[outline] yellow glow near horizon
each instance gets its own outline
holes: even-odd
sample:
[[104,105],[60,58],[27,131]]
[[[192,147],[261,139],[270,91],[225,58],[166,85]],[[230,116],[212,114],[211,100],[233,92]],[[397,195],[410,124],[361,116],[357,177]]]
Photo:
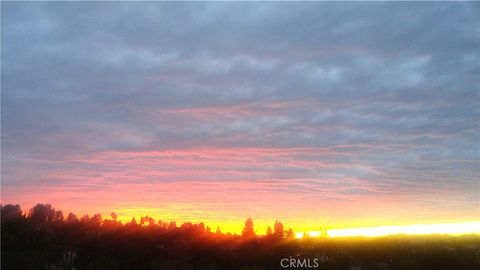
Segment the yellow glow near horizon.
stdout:
[[[333,229],[327,230],[327,235],[330,237],[356,237],[354,236],[372,237],[403,234],[406,235],[419,235],[442,234],[452,235],[473,234],[480,234],[480,222],[465,222],[463,223],[437,224],[420,224],[400,226],[384,226],[361,228]],[[308,232],[299,232],[295,234],[295,238],[303,238],[306,234],[310,237],[317,237],[322,234],[318,231],[312,231]]]
[[[367,227],[336,229],[329,229],[325,231],[308,231],[304,232],[295,230],[298,224],[284,224],[286,228],[291,227],[295,232],[295,238],[303,238],[306,234],[308,237],[315,238],[325,236],[333,238],[338,237],[353,237],[357,236],[372,237],[403,234],[406,235],[418,235],[441,234],[453,235],[470,234],[480,234],[480,221],[436,224],[425,224],[403,225],[396,226],[394,225]],[[161,219],[165,222],[176,221],[178,227],[184,222],[189,222],[196,223],[203,222],[205,226],[209,226],[213,232],[219,227],[223,233],[241,234],[242,229],[244,225],[244,221],[240,220],[218,221],[205,220],[201,219],[194,220],[181,219],[171,214],[164,213],[161,215],[149,215],[157,221]],[[134,215],[139,223],[141,216],[150,213],[159,213],[160,209],[141,208],[143,209],[134,208],[136,209],[123,209],[118,212],[123,214],[117,219],[125,223],[129,222]],[[255,230],[258,235],[265,235],[267,226],[273,227],[273,222],[264,221],[260,222],[254,220],[255,224]]]
[[[403,225],[391,225],[382,221],[372,222],[385,225],[383,226],[361,227],[337,229],[335,225],[331,225],[334,229],[323,230],[307,230],[310,228],[315,228],[314,224],[307,226],[303,224],[287,222],[284,223],[285,229],[292,228],[295,233],[295,238],[302,238],[306,236],[313,238],[325,236],[333,238],[338,237],[353,237],[357,236],[372,237],[403,234],[406,235],[417,235],[440,234],[454,235],[469,234],[480,234],[480,221],[474,221],[450,223],[425,224]],[[244,225],[244,220],[239,219],[231,220],[210,220],[207,218],[195,218],[197,219],[180,218],[171,212],[166,212],[159,208],[133,208],[111,209],[118,214],[118,220],[123,222],[124,224],[130,221],[135,216],[138,223],[141,216],[149,216],[154,218],[157,223],[159,219],[165,222],[176,221],[177,226],[181,226],[184,222],[198,223],[202,222],[214,232],[215,232],[218,225],[222,233],[240,234]],[[254,219],[255,229],[257,235],[265,235],[267,226],[273,227],[274,220],[260,220]],[[101,214],[105,217],[109,219],[109,212]],[[336,226],[341,226],[341,223]]]

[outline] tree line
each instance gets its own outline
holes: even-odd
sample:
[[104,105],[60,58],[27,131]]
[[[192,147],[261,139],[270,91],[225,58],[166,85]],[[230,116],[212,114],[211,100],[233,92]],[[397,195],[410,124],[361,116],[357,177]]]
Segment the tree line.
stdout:
[[[252,218],[246,219],[241,235],[223,233],[219,227],[214,231],[203,223],[193,223],[187,222],[179,225],[174,221],[165,222],[148,216],[143,216],[138,220],[134,218],[124,223],[118,220],[118,215],[112,212],[109,218],[103,218],[101,214],[77,216],[73,212],[66,215],[49,204],[38,204],[24,213],[20,205],[7,204],[1,206],[2,252],[2,269],[165,269],[195,269],[219,264],[236,262],[231,257],[241,254],[244,259],[251,255],[246,251],[259,244],[273,246],[295,237],[292,229],[285,229],[281,221],[275,221],[273,228],[269,226],[265,235],[257,236]],[[224,258],[230,258],[227,263]],[[240,260],[236,263],[241,264]]]
[[256,235],[253,219],[247,218],[240,236],[221,232],[220,227],[213,231],[202,223],[185,223],[178,225],[174,222],[155,221],[152,217],[146,216],[122,224],[115,213],[104,219],[100,214],[78,217],[72,213],[66,215],[47,204],[38,204],[24,213],[19,205],[8,204],[1,207],[1,269],[6,270],[54,270],[101,270],[156,269],[181,270],[185,269],[206,270],[218,269],[239,270],[284,269],[283,265],[295,266],[299,269],[311,269],[302,267],[313,261],[319,269],[375,269],[428,270],[480,269],[480,243],[478,235],[455,236],[396,236],[376,238],[338,239],[328,237],[295,239],[292,229],[285,230],[282,222],[276,221],[263,236]]
[[[83,215],[80,219],[76,214],[70,212],[66,218],[61,210],[57,210],[49,204],[41,204],[39,203],[30,209],[27,213],[23,213],[20,205],[16,205],[8,204],[4,206],[0,205],[2,214],[1,216],[6,222],[24,220],[38,226],[42,226],[49,223],[85,224],[108,227],[123,226],[129,227],[138,225],[142,227],[157,227],[162,229],[171,230],[176,229],[177,225],[175,221],[166,222],[159,220],[156,222],[154,218],[149,216],[141,216],[138,222],[135,217],[125,224],[117,220],[118,216],[114,211],[110,215],[111,219],[103,219],[102,214],[96,214],[91,217],[87,214]],[[295,237],[292,229],[285,230],[282,222],[276,220],[273,226],[273,231],[271,226],[267,226],[265,236],[279,239]],[[257,236],[254,227],[253,221],[250,217],[246,219],[241,236],[244,238],[252,238]],[[195,224],[189,222],[181,224],[180,229],[195,228],[200,232],[211,233],[211,228],[202,222]],[[215,233],[222,234],[220,227],[217,227]],[[232,234],[228,232],[224,235],[231,236]]]

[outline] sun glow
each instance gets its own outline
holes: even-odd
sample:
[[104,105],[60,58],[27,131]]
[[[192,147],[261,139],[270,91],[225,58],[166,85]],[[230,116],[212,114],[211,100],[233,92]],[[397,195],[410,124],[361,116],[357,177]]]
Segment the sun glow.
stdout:
[[[480,234],[480,222],[465,222],[463,223],[437,224],[421,224],[401,226],[384,226],[361,228],[333,229],[327,230],[327,235],[330,237],[352,237],[356,236],[373,237],[402,234],[407,235],[419,235],[442,234],[454,235],[469,234]],[[296,238],[302,238],[306,236],[311,237],[317,237],[323,234],[318,231],[312,231],[308,232],[297,232],[295,235]]]

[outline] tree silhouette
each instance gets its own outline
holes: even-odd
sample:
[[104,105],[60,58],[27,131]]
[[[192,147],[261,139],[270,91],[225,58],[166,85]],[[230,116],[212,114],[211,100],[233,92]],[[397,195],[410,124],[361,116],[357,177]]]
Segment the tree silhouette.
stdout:
[[205,230],[205,226],[203,222],[200,222],[198,225],[200,230],[204,232]]
[[252,220],[250,217],[245,221],[245,225],[242,231],[242,236],[245,238],[250,238],[255,237],[254,225]]
[[20,205],[14,205],[8,204],[6,205],[1,207],[1,218],[7,220],[17,220],[21,218],[22,216],[22,211]]
[[50,204],[38,204],[32,208],[29,212],[29,216],[33,222],[37,223],[38,224],[43,224],[48,221],[52,221],[54,219],[55,215],[55,211],[51,206]]
[[169,224],[168,229],[171,230],[178,228],[177,227],[176,222],[175,221],[171,221]]
[[148,216],[144,216],[146,217],[141,217],[140,221],[140,225],[143,226],[147,226],[148,223],[148,226],[154,226],[155,224],[155,222],[153,218]]
[[289,229],[285,232],[283,224],[277,220],[274,225],[267,228],[267,236],[256,236],[252,219],[248,218],[240,236],[229,233],[222,234],[218,226],[215,234],[210,232],[209,227],[202,223],[183,223],[179,229],[174,221],[155,224],[153,218],[145,216],[141,222],[145,226],[139,226],[134,218],[127,224],[108,219],[103,220],[101,215],[97,214],[90,218],[86,215],[79,220],[75,214],[70,213],[64,221],[62,211],[56,211],[49,205],[39,204],[32,208],[27,215],[23,215],[20,206],[8,204],[1,207],[1,269],[77,269],[81,270],[94,269],[114,270],[145,269],[230,269],[234,270],[253,269],[278,269],[278,262],[283,258],[323,258],[319,269],[350,269],[359,265],[366,269],[479,269],[478,255],[480,251],[478,244],[479,236],[469,235],[460,237],[440,236],[424,238],[420,241],[416,238],[400,240],[405,238],[389,238],[340,240],[336,242],[332,239],[316,238],[295,239],[293,230]]
[[286,234],[286,238],[288,239],[292,239],[296,236],[295,235],[292,229],[290,228],[289,228]]
[[274,226],[274,230],[273,235],[277,238],[282,239],[284,236],[284,227],[282,223],[280,221],[276,220]]
[[128,225],[135,226],[137,225],[137,221],[136,221],[135,217],[132,217],[131,221],[128,223]]
[[99,226],[102,222],[103,218],[102,220],[102,215],[100,214],[96,214],[89,220],[89,224],[90,223],[94,225]]
[[270,226],[268,226],[266,231],[266,235],[269,236],[273,235],[272,234],[272,230]]
[[89,215],[87,214],[83,215],[80,219],[80,222],[83,223],[88,223],[90,219]]
[[76,215],[72,213],[69,213],[67,217],[67,223],[75,223],[79,222],[79,221]]
[[54,219],[54,221],[58,222],[62,222],[64,220],[64,216],[62,211],[56,211]]

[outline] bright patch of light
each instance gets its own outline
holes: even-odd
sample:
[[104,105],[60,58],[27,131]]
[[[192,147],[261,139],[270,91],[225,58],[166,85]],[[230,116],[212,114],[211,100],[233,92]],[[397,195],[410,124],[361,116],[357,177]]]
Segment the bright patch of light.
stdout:
[[295,234],[295,238],[303,238],[305,234],[304,232],[296,232]]
[[[403,234],[406,235],[420,235],[443,234],[453,235],[470,234],[480,234],[480,222],[466,222],[464,223],[442,224],[422,224],[402,226],[384,226],[364,228],[334,229],[328,230],[327,233],[329,237],[348,237],[357,236],[372,237]],[[301,233],[296,233],[296,238],[302,238],[306,234],[312,237],[317,237],[321,235],[319,231],[311,231],[313,232]]]

